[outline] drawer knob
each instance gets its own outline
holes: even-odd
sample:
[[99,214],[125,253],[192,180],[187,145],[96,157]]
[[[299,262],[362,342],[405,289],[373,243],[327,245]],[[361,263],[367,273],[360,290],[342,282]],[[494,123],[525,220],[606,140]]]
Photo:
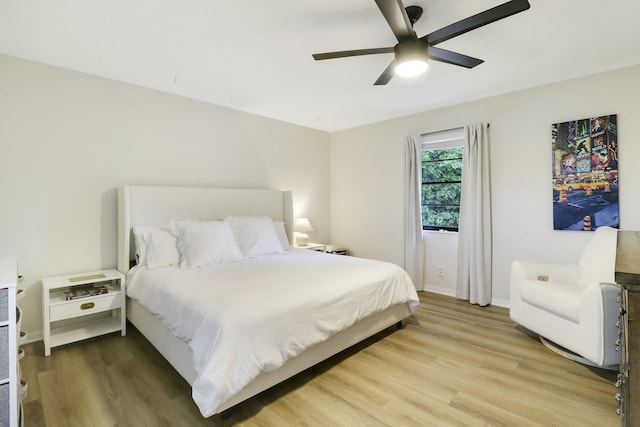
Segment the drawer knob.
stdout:
[[83,310],[91,309],[95,307],[95,303],[93,302],[87,302],[89,303],[85,303],[81,304],[80,309]]

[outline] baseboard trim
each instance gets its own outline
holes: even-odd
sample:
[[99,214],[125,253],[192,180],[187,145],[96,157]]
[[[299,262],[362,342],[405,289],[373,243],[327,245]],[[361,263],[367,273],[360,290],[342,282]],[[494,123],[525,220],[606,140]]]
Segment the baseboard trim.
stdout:
[[[424,291],[452,297],[456,298],[456,290],[454,289],[439,287],[425,284],[423,290]],[[496,306],[506,308],[510,308],[510,301],[508,300],[492,298],[491,304]]]
[[491,303],[491,305],[493,305],[505,308],[510,308],[510,301],[501,299],[492,298]]
[[438,294],[447,296],[456,297],[456,294],[455,290],[456,289],[452,290],[448,288],[439,287],[426,284],[425,283],[423,290],[423,291],[430,292]]
[[43,332],[41,331],[30,331],[26,333],[26,337],[22,343],[27,344],[43,340]]

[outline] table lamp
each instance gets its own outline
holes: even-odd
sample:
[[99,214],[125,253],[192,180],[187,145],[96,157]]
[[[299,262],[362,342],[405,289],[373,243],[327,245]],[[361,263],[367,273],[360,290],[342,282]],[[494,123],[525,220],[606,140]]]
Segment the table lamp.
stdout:
[[309,242],[309,236],[305,233],[314,230],[307,217],[303,217],[296,220],[294,229],[296,232],[296,246],[307,246]]

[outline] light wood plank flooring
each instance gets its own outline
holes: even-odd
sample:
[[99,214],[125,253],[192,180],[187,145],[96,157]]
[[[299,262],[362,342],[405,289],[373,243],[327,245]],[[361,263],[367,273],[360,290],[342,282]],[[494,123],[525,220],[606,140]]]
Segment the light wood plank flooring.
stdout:
[[42,342],[28,345],[21,365],[30,390],[24,403],[27,427],[152,426],[380,426],[619,426],[614,397],[615,373],[589,368],[563,358],[547,350],[535,338],[509,320],[507,309],[497,307],[478,307],[449,297],[421,292],[421,302],[415,316],[400,330],[393,328],[233,408],[226,419],[219,416],[203,419],[191,399],[189,386],[132,326],[126,338],[115,334],[53,349],[52,356],[44,358]]

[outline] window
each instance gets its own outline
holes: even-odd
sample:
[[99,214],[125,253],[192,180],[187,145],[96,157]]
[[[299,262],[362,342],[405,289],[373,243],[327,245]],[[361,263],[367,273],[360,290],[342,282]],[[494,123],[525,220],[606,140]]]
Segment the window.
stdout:
[[422,179],[421,204],[423,230],[443,230],[458,231],[461,186],[463,149],[463,128],[421,135]]

